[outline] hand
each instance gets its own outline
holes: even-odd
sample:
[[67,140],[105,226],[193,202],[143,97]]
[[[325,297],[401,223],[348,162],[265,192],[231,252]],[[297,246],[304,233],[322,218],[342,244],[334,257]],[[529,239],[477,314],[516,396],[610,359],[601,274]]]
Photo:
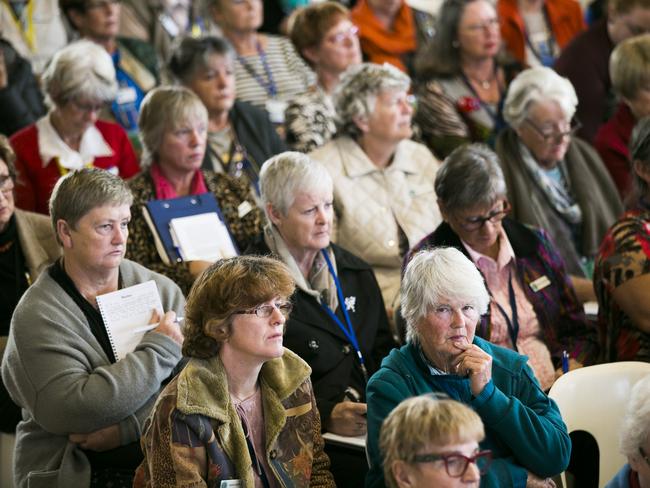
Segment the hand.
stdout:
[[526,488],[556,488],[556,483],[550,478],[542,479],[530,472],[528,472],[528,476],[526,486]]
[[69,434],[69,441],[76,444],[82,449],[101,452],[116,448],[121,445],[120,433],[118,424],[112,425],[87,434]]
[[[584,365],[576,360],[570,357],[569,362],[569,371],[572,371],[576,369],[582,368]],[[561,367],[556,369],[555,374],[555,378],[556,380],[561,376],[564,374]]]
[[476,345],[463,342],[455,342],[453,345],[462,351],[460,355],[454,360],[453,366],[460,376],[469,376],[470,382],[470,388],[473,396],[476,397],[482,392],[484,388],[491,379],[491,375],[492,357]]
[[152,332],[158,332],[170,338],[180,345],[182,345],[184,338],[179,325],[176,321],[176,313],[173,311],[166,312],[161,319],[157,310],[154,310],[149,324],[159,323],[158,327],[154,328]]
[[367,424],[366,414],[368,406],[364,403],[357,403],[348,401],[344,401],[336,404],[331,412],[329,421],[326,427],[328,431],[338,435],[349,436],[360,436],[366,434]]
[[188,268],[191,276],[195,279],[206,269],[213,263],[207,261],[198,260],[194,261],[188,261]]

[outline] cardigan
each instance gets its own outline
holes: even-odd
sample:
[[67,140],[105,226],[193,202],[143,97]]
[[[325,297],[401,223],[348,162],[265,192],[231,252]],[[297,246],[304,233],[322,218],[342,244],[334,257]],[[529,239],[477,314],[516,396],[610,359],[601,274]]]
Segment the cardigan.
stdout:
[[[72,299],[48,273],[44,271],[24,295],[14,313],[8,343],[2,363],[2,378],[14,401],[23,407],[23,420],[17,427],[14,472],[16,487],[41,486],[68,488],[89,486],[91,472],[88,458],[78,446],[67,440],[70,433],[87,433],[119,423],[121,445],[126,445],[139,439],[142,426],[161,388],[161,384],[170,374],[181,358],[181,346],[165,335],[155,332],[148,332],[134,351],[115,363],[111,363],[91,331],[84,314]],[[181,290],[168,279],[125,259],[119,266],[120,278],[125,287],[151,280],[156,281],[164,311],[173,310],[182,316],[184,300]]]
[[[240,419],[229,395],[227,375],[223,364],[218,355],[207,359],[191,358],[182,372],[163,390],[145,427],[141,443],[145,458],[136,473],[134,488],[192,486],[222,486],[223,480],[242,480],[242,488],[254,488],[253,465]],[[310,367],[289,350],[285,349],[283,356],[266,362],[259,374],[265,427],[266,451],[257,454],[265,456],[276,485],[286,487],[334,487],[328,458],[323,449],[319,417],[309,377]]]

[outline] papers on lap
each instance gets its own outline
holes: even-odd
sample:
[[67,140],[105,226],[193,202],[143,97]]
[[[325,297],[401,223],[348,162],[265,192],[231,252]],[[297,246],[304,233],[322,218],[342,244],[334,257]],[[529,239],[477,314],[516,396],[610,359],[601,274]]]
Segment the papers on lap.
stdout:
[[124,358],[126,354],[135,350],[145,333],[152,328],[154,328],[159,324],[154,324],[150,327],[146,327],[150,320],[154,309],[163,317],[163,309],[158,289],[156,283],[152,280],[96,297],[97,302],[116,360]]

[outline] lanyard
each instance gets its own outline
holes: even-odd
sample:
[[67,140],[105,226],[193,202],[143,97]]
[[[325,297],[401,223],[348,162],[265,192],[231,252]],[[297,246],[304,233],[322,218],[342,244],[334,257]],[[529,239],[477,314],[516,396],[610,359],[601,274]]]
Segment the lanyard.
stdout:
[[328,314],[344,334],[355,350],[358,358],[365,382],[367,383],[369,378],[363,355],[359,347],[355,331],[352,325],[345,303],[341,286],[326,249],[322,249],[321,251],[326,261],[330,273],[335,283],[339,304],[343,312],[347,326],[340,321],[340,320],[324,301],[321,301],[321,305]]
[[509,300],[512,313],[512,318],[510,318],[503,308],[498,302],[494,302],[507,323],[508,331],[514,350],[518,352],[517,341],[519,330],[518,312],[517,307],[516,299],[512,282],[512,270],[510,270],[508,284]]
[[266,81],[258,74],[254,68],[245,58],[238,54],[237,59],[251,77],[255,79],[260,86],[265,89],[270,98],[275,98],[277,95],[277,88],[272,75],[272,72],[268,63],[266,54],[258,40],[255,47],[256,48],[264,69],[266,75],[267,81]]
[[524,30],[524,37],[526,43],[533,53],[543,66],[552,67],[554,60],[553,46],[555,40],[548,15],[547,9],[543,6],[543,15],[549,36],[545,43],[547,52],[545,53],[535,47],[530,39],[526,27]]
[[[26,16],[22,15],[20,16],[21,18],[17,17],[11,6],[7,5],[10,11],[12,19],[15,25],[23,35],[26,42],[32,52],[34,52],[36,47],[35,44],[35,28],[33,20],[34,6],[35,2],[34,0],[27,3],[27,12]],[[26,18],[23,24],[22,18]]]
[[[461,70],[460,74],[464,82],[467,87],[471,92],[474,98],[478,100],[481,106],[492,120],[495,127],[496,127],[499,119],[499,114],[494,112],[488,103],[487,103],[479,96],[477,92],[474,88],[465,74]],[[498,66],[495,61],[494,68],[494,79],[497,84],[499,91],[499,102],[497,103],[497,107],[500,107],[503,96],[503,92],[499,81],[498,70]]]

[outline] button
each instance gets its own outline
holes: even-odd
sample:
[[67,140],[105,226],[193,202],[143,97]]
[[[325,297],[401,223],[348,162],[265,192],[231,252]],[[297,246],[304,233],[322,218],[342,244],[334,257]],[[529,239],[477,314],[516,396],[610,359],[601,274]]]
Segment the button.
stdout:
[[390,247],[394,247],[395,245],[395,240],[391,239],[387,241],[387,246]]
[[274,449],[270,451],[269,456],[270,459],[273,460],[277,457],[277,451]]
[[352,348],[349,344],[345,344],[342,348],[342,352],[346,355],[350,354]]
[[308,348],[314,351],[318,350],[319,348],[319,342],[314,339],[313,339],[308,342]]

